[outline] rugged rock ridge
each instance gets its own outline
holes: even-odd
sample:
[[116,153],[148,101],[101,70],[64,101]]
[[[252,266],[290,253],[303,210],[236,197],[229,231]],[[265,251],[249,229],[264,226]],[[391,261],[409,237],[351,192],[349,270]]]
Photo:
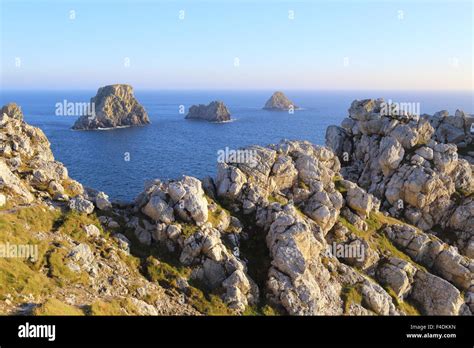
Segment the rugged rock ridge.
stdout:
[[472,258],[474,254],[474,231],[472,227],[474,215],[472,163],[460,158],[456,145],[452,144],[439,143],[438,140],[446,140],[444,125],[459,124],[463,128],[462,136],[454,138],[466,144],[473,140],[465,133],[466,121],[464,113],[458,111],[454,117],[444,117],[442,122],[438,112],[434,117],[427,115],[399,115],[390,116],[381,114],[382,99],[354,101],[349,110],[349,117],[342,122],[342,127],[331,126],[327,129],[326,143],[339,156],[343,167],[341,171],[344,178],[355,182],[380,199],[382,203],[382,209],[389,212],[391,216],[399,217],[427,232],[437,235],[444,240],[457,246],[463,254]]
[[[306,142],[286,141],[266,147],[252,146],[245,149],[254,154],[251,163],[219,163],[217,177],[200,180],[190,177],[165,182],[154,180],[146,183],[144,191],[129,205],[110,204],[106,194],[88,189],[64,196],[49,193],[47,186],[37,186],[34,177],[14,172],[10,163],[4,165],[10,170],[1,176],[2,193],[7,196],[7,210],[0,208],[0,221],[10,234],[0,234],[0,242],[12,239],[10,231],[26,225],[17,235],[33,236],[45,242],[45,271],[21,261],[13,268],[19,273],[27,265],[28,280],[37,277],[53,288],[46,294],[37,294],[28,299],[34,314],[43,312],[52,305],[47,298],[59,299],[63,305],[62,311],[88,308],[86,313],[98,314],[124,307],[122,314],[238,314],[248,313],[306,315],[403,315],[407,314],[446,315],[470,315],[474,311],[473,260],[465,246],[461,255],[456,247],[463,238],[453,241],[443,235],[436,236],[390,216],[393,212],[385,197],[364,190],[365,181],[349,181],[357,172],[337,157],[344,159],[344,149],[357,152],[365,133],[345,137],[349,130],[333,127],[328,133],[337,135],[330,144],[336,151]],[[428,120],[409,117],[387,120],[370,115],[383,124],[389,122],[395,149],[406,151],[400,163],[401,168],[409,161],[411,171],[419,167],[412,159],[421,152],[429,158],[429,147],[433,152],[433,163],[421,169],[450,186],[466,188],[472,183],[471,168],[455,156],[446,158],[436,146],[455,146],[442,144],[415,146],[420,140],[430,142],[432,131]],[[2,162],[5,162],[5,150],[24,148],[23,134],[38,134],[32,153],[44,148],[46,176],[55,179],[56,168],[46,139],[40,131],[9,115],[1,115]],[[472,197],[459,193],[459,199],[449,204],[457,231],[473,233],[465,228],[473,220]],[[0,308],[2,312],[12,313],[21,309],[25,293],[17,283],[25,276],[16,276],[7,287],[0,283],[0,294],[9,298],[10,304]],[[365,118],[355,129],[379,128],[376,122],[363,124],[373,104],[354,102],[350,115]],[[359,161],[362,168],[371,161],[381,166],[379,177],[397,172],[397,168],[367,155]],[[382,136],[373,134],[372,151],[387,147]],[[37,219],[27,220],[29,209],[42,209],[35,214],[48,222],[37,226]],[[0,258],[0,273],[13,269]],[[12,106],[6,109],[18,116],[17,107]],[[431,204],[438,207],[436,200],[444,196],[435,196]],[[27,166],[34,165],[36,160],[28,159]]]
[[285,111],[298,109],[299,108],[282,93],[284,92],[277,91],[270,97],[263,108],[264,109],[274,111]]
[[[41,130],[24,122],[21,110],[16,104],[11,103],[1,109],[0,122],[0,241],[2,256],[0,260],[0,298],[0,314],[74,315],[143,315],[200,314],[194,308],[180,301],[178,295],[168,294],[156,283],[150,282],[140,273],[135,260],[130,254],[131,242],[119,232],[121,217],[108,201],[104,193],[96,192],[92,198],[81,184],[69,177],[67,169],[53,157],[48,139]],[[13,258],[5,257],[6,246],[36,246],[36,254],[31,253],[27,258]]]
[[147,112],[134,96],[133,89],[130,85],[119,84],[100,87],[95,97],[91,98],[91,105],[94,105],[95,114],[91,115],[83,115],[76,121],[72,128],[78,130],[89,130],[106,128],[110,128],[145,125],[150,123]]
[[212,122],[223,122],[231,120],[231,115],[229,111],[223,102],[219,101],[213,101],[206,106],[205,104],[194,105],[189,108],[189,111],[185,118],[188,119],[193,119],[204,120]]
[[465,148],[473,143],[473,137],[470,133],[470,127],[473,122],[474,124],[474,117],[467,114],[460,110],[456,110],[455,115],[449,115],[448,111],[444,110],[436,113],[433,116],[429,117],[431,125],[435,130],[433,137],[434,140],[440,143],[451,143],[456,145],[460,148]]
[[44,134],[39,128],[33,127],[24,122],[21,110],[16,104],[10,103],[2,108],[0,118],[0,187],[7,203],[12,199],[12,204],[30,204],[37,198],[46,199],[54,199],[60,201],[68,200],[70,196],[77,195],[84,192],[81,184],[69,178],[67,169],[59,162],[55,160],[50,148],[50,143]]
[[[177,254],[181,263],[192,267],[191,278],[206,283],[217,292],[223,292],[222,298],[230,306],[240,312],[249,305],[267,304],[279,312],[296,315],[339,314],[363,315],[378,314],[385,315],[412,314],[418,311],[424,314],[469,314],[472,305],[470,284],[474,263],[434,236],[430,237],[418,229],[386,216],[379,212],[380,201],[357,185],[340,177],[340,164],[338,158],[327,148],[304,142],[285,142],[267,147],[253,146],[246,149],[257,153],[256,165],[220,163],[216,180],[207,178],[202,185],[197,179],[186,177],[179,181],[150,183],[138,198],[134,210],[147,214],[147,228],[138,227],[134,233],[145,243],[162,243],[172,252]],[[366,254],[360,259],[353,255],[337,256],[327,251],[334,243],[343,246],[358,246]],[[247,248],[259,240],[263,242],[257,246],[260,251],[267,250],[267,256],[260,254],[257,264]],[[464,299],[460,290],[468,292]],[[421,247],[415,242],[426,241]],[[190,232],[188,223],[195,226]],[[429,241],[429,249],[422,248]]]

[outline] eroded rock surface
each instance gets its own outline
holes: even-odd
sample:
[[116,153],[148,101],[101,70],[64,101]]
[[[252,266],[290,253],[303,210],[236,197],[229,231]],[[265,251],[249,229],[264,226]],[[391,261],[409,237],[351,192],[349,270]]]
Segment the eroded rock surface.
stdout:
[[73,129],[80,130],[86,130],[103,129],[121,127],[146,125],[150,123],[148,115],[143,107],[134,96],[133,89],[130,85],[119,84],[100,87],[95,97],[91,98],[90,102],[93,107],[91,110],[95,111],[89,115],[83,115],[73,124]]

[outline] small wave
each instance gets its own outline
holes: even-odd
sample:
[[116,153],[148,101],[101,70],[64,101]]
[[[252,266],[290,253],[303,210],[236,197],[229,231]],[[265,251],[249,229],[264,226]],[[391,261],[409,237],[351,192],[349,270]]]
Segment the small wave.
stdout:
[[226,121],[219,121],[209,122],[211,123],[218,124],[227,123],[231,123],[237,120],[237,119],[234,118]]

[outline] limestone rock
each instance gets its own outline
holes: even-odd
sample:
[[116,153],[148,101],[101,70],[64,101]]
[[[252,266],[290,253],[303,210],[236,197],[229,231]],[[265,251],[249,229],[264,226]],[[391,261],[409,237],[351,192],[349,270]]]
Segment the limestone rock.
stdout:
[[88,130],[129,126],[136,126],[149,124],[150,122],[148,115],[142,105],[138,102],[133,93],[133,88],[129,85],[119,84],[100,87],[95,97],[91,98],[91,105],[94,105],[95,114],[91,115],[83,115],[76,121],[72,128],[78,130]]
[[193,119],[204,120],[212,122],[223,122],[231,120],[231,115],[229,111],[223,102],[219,101],[213,101],[207,105],[202,104],[198,105],[194,105],[189,108],[189,111],[185,118],[188,119]]
[[282,93],[284,92],[277,91],[272,95],[266,103],[263,109],[274,111],[279,111],[294,110],[299,108]]

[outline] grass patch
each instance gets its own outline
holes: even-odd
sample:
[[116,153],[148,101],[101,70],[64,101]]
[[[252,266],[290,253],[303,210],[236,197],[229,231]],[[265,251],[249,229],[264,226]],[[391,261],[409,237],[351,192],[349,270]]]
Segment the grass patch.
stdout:
[[361,305],[362,301],[362,295],[360,291],[358,283],[354,285],[344,286],[341,292],[341,297],[343,301],[343,304],[344,314],[349,314],[351,304],[357,304]]
[[336,174],[333,178],[333,182],[335,186],[335,189],[341,193],[341,194],[345,194],[347,191],[347,189],[343,186],[341,182],[343,179],[341,176],[337,175]]
[[33,310],[33,315],[51,316],[55,315],[64,316],[80,316],[84,315],[82,310],[74,306],[66,304],[57,299],[51,298]]
[[67,265],[65,260],[68,253],[68,249],[60,245],[47,252],[47,263],[49,271],[48,275],[56,281],[58,285],[62,287],[71,283],[78,284],[87,285],[89,282],[89,277],[84,271],[76,272],[70,269]]
[[64,214],[61,219],[57,224],[60,231],[70,236],[75,240],[84,242],[88,240],[87,236],[84,231],[83,227],[91,224],[96,226],[103,234],[104,232],[100,222],[96,216],[92,214],[93,215],[82,214],[76,211],[71,210]]
[[131,300],[127,298],[121,298],[119,299],[114,299],[110,301],[106,301],[100,300],[94,302],[90,305],[88,309],[87,314],[93,316],[118,316],[127,314],[130,315],[139,315],[138,310]]
[[276,193],[275,194],[269,195],[267,198],[267,200],[271,203],[278,203],[281,205],[285,205],[288,203],[288,199],[287,199],[283,196]]
[[418,309],[413,304],[408,301],[405,301],[399,298],[395,293],[393,289],[387,286],[388,287],[384,287],[387,292],[392,298],[394,303],[399,310],[401,310],[408,315],[413,316],[417,316],[421,315]]
[[389,238],[383,233],[382,228],[386,225],[405,224],[399,220],[386,216],[381,213],[370,213],[369,217],[365,221],[368,226],[368,230],[364,231],[360,230],[353,225],[342,216],[339,217],[339,222],[357,236],[367,241],[370,247],[380,253],[384,254],[388,253],[394,257],[396,257],[411,263],[419,269],[426,271],[426,268],[420,265],[413,260],[406,254],[395,246]]

